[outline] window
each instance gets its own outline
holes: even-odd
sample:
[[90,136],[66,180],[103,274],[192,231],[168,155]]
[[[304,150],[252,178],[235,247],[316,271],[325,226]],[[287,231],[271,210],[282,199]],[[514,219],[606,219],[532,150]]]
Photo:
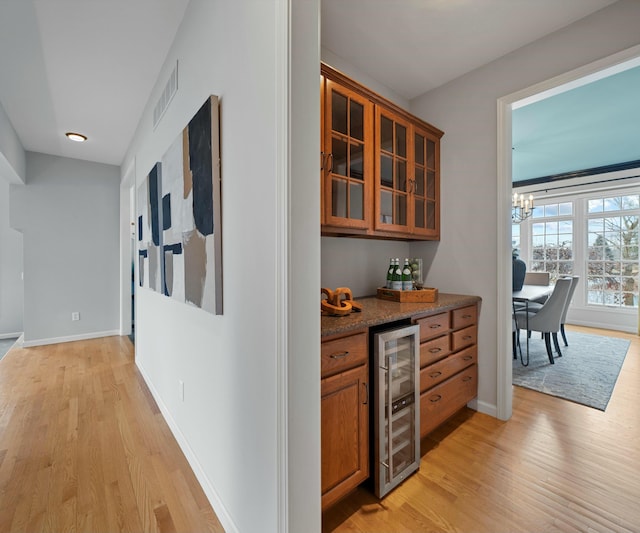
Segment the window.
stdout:
[[549,272],[552,283],[559,277],[572,274],[574,270],[573,234],[574,224],[572,202],[563,202],[561,203],[551,203],[534,208],[531,225],[531,253],[530,270],[536,272]]
[[609,196],[587,200],[587,223],[588,227],[587,244],[588,252],[586,260],[587,286],[587,300],[589,305],[601,305],[632,308],[638,308],[638,224],[640,213],[639,195],[626,195],[624,196]]

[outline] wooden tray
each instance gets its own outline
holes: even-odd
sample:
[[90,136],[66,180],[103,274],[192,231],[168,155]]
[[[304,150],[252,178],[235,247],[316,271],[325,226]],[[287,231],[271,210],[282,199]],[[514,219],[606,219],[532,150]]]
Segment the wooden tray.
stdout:
[[406,291],[383,288],[377,288],[377,298],[385,300],[400,302],[419,302],[432,303],[437,300],[438,292],[437,288],[424,287],[423,289]]

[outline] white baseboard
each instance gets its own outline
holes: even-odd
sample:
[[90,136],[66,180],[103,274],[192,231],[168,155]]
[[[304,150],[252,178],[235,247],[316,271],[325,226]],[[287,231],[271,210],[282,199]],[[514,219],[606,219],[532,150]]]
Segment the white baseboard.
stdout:
[[95,332],[77,335],[41,339],[26,341],[22,343],[23,347],[31,347],[54,344],[84,340],[119,335],[119,330],[109,330],[111,331]]
[[497,419],[497,406],[493,404],[488,404],[490,403],[474,400],[476,403],[476,410],[481,413],[489,415]]
[[156,402],[164,418],[193,471],[205,494],[224,529],[228,533],[238,533],[240,532],[228,513],[217,492],[206,475],[190,445],[180,429],[149,378],[140,362],[136,359],[136,364],[145,382]]
[[608,330],[625,332],[626,333],[637,334],[637,326],[616,325],[608,324],[600,322],[593,321],[577,320],[572,320],[571,323],[567,322],[567,325],[574,325],[579,326],[596,328]]
[[14,338],[19,338],[22,334],[22,332],[16,332],[12,333],[8,333],[0,334],[0,340]]

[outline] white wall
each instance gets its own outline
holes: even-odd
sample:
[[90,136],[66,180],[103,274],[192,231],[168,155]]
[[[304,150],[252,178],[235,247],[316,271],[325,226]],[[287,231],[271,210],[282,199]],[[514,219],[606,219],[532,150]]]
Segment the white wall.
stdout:
[[0,337],[12,335],[18,336],[23,330],[23,283],[22,279],[23,253],[23,241],[21,233],[9,227],[9,183],[0,176]]
[[[441,166],[442,172],[442,238],[429,272],[430,283],[442,290],[476,294],[482,297],[479,338],[479,408],[490,413],[496,406],[497,300],[497,197],[497,99],[640,43],[637,23],[640,18],[640,1],[622,0],[615,4],[426,94],[412,101],[411,111],[443,130]],[[415,255],[420,256],[421,245],[413,245]],[[508,284],[510,280],[504,279],[500,283]]]
[[[250,0],[236,1],[192,0],[189,6],[121,168],[129,168],[134,157],[138,184],[211,93],[220,96],[221,138],[224,315],[215,316],[139,287],[136,296],[136,361],[226,530],[252,532],[298,531],[320,531],[319,422],[319,226],[319,190],[317,186],[317,151],[319,144],[319,60],[317,0],[298,2]],[[175,62],[179,62],[179,88],[158,127],[152,128],[151,111]],[[288,33],[288,15],[298,24],[291,37]],[[184,381],[184,402],[178,396],[178,380]],[[288,157],[289,134],[293,139]],[[289,65],[289,45],[293,60]]]
[[[26,346],[113,334],[117,333],[119,306],[118,279],[119,249],[118,245],[119,167],[35,153],[27,152],[26,185],[10,185],[10,225],[23,233],[24,263],[24,338]],[[80,321],[71,321],[72,312],[80,312]]]
[[4,179],[12,183],[24,183],[25,175],[25,153],[21,143],[2,105],[0,103],[0,179]]

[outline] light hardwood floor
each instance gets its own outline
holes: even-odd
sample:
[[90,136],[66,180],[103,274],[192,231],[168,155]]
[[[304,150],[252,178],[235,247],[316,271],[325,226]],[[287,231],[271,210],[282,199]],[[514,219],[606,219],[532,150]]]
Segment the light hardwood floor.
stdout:
[[453,532],[470,533],[535,532],[640,532],[640,338],[634,335],[567,326],[569,340],[571,330],[628,338],[631,344],[606,413],[519,387],[514,387],[513,418],[506,422],[466,409],[423,441],[420,471],[380,502],[366,488],[359,488],[347,498],[330,509],[323,516],[323,532]]
[[0,532],[154,532],[222,532],[223,529],[134,364],[132,344],[127,337],[108,337],[100,339],[24,349],[13,348],[0,362]]

